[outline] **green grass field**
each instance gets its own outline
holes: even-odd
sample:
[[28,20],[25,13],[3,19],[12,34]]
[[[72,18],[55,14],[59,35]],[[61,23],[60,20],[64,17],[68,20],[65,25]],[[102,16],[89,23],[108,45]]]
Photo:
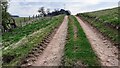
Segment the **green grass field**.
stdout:
[[4,42],[3,46],[8,46],[10,45],[5,43],[8,42],[12,44],[12,43],[16,43],[21,40],[22,40],[23,37],[26,36],[24,40],[20,43],[17,44],[17,46],[13,45],[15,47],[11,48],[13,47],[10,47],[6,50],[3,49],[3,57],[8,58],[12,56],[13,57],[15,57],[8,63],[4,62],[3,65],[12,66],[16,65],[17,63],[21,61],[21,58],[25,57],[32,48],[42,41],[43,38],[48,35],[49,31],[50,32],[63,21],[64,15],[60,15],[60,16],[53,17],[50,21],[50,19],[45,19],[41,21],[38,21],[38,23],[33,23],[20,28],[15,29],[11,32],[10,32],[3,34],[3,42]]
[[[118,18],[119,14],[118,13],[118,7],[115,8],[103,10],[92,12],[85,13],[79,14],[77,15],[79,16],[84,20],[89,22],[92,26],[96,27],[103,35],[104,33],[104,37],[105,36],[110,39],[111,39],[111,42],[112,40],[115,44],[119,44],[120,39],[119,32],[118,34],[119,30],[115,28],[110,27],[112,26],[110,25],[116,26],[120,26],[120,20]],[[97,17],[102,20],[104,21],[102,22],[101,22],[97,20],[94,18],[89,18],[92,17]]]
[[109,9],[97,11],[85,13],[82,14],[85,14],[89,16],[95,16],[109,23],[116,25],[120,25],[120,20],[118,18],[119,14],[118,7],[110,9]]
[[13,43],[17,42],[18,41],[23,38],[23,37],[28,35],[34,32],[35,31],[39,30],[41,28],[46,27],[44,26],[49,25],[49,22],[47,22],[51,19],[46,18],[41,20],[40,20],[35,23],[29,24],[23,27],[21,27],[14,29],[10,32],[7,32],[3,33],[2,40],[3,38],[3,46],[5,47],[12,44]]
[[[95,54],[91,47],[91,46],[87,38],[86,37],[85,33],[84,32],[76,18],[72,16],[69,17],[68,32],[68,39],[66,43],[64,56],[65,58],[65,66],[69,66],[73,65],[78,62],[79,62],[79,61],[83,63],[83,65],[87,65],[88,67],[91,66],[98,66],[99,64],[99,63]],[[78,27],[77,28],[77,37],[75,40],[74,36],[75,32],[74,34],[74,26]]]
[[29,21],[29,17],[14,17],[12,18],[15,19],[16,25],[19,27],[22,25],[21,22],[24,22],[24,18],[25,18],[26,21]]

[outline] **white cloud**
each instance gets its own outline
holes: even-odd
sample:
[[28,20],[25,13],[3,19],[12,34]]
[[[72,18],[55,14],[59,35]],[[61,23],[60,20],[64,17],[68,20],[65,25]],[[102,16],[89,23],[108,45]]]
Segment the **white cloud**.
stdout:
[[18,2],[87,2],[91,3],[100,2],[116,2],[120,0],[11,0],[9,1]]
[[[117,2],[120,0],[10,0],[10,3],[8,11],[9,12],[12,14],[23,16],[27,16],[31,15],[32,16],[34,14],[38,14],[37,11],[39,7],[43,6],[47,8],[50,8],[52,10],[56,8],[63,8],[65,3],[65,7],[66,9],[71,11],[73,15],[74,14],[81,12],[95,11],[96,10],[103,9],[111,7],[113,7],[117,6]],[[107,4],[105,3],[114,3],[112,4]],[[104,3],[101,5],[99,4]],[[89,7],[93,6],[92,7],[92,8]],[[106,6],[101,6],[104,5]],[[99,8],[96,8],[97,7]]]
[[118,2],[100,2],[102,3],[94,4],[81,4],[83,5],[76,3],[75,5],[73,2],[73,4],[69,6],[68,5],[66,9],[70,10],[72,13],[73,14],[75,14],[80,13],[93,11],[105,9],[116,7],[118,6],[117,3]]
[[23,6],[18,2],[13,2],[9,5],[8,12],[9,12],[13,15],[27,16],[31,16],[39,13],[37,13],[38,7],[34,7],[34,9],[32,5],[26,5],[24,6],[23,4]]

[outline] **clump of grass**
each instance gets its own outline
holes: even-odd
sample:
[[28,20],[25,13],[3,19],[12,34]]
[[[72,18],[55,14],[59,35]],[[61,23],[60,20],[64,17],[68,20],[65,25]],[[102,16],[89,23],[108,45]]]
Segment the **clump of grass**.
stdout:
[[[99,60],[98,62],[97,57],[92,49],[90,44],[87,38],[86,37],[85,33],[84,32],[76,18],[72,16],[69,17],[68,30],[68,38],[65,48],[65,54],[64,52],[65,60],[65,66],[69,66],[70,64],[70,66],[75,64],[76,62],[80,61],[84,64],[82,65],[93,66],[98,66],[99,64]],[[77,39],[74,39],[74,32],[73,25],[75,25],[76,26],[78,31],[77,32]],[[70,22],[73,21],[73,23]]]

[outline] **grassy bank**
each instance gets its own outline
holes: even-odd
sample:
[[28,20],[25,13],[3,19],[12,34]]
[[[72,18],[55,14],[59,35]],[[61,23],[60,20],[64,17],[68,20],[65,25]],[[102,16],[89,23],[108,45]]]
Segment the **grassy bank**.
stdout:
[[51,24],[51,22],[55,21],[58,17],[54,17],[54,19],[53,17],[51,21],[49,18],[45,18],[38,21],[34,23],[26,25],[26,26],[14,29],[10,32],[7,32],[3,33],[2,38],[3,46],[6,47],[12,44],[17,42],[25,36],[26,36],[44,27],[46,27]]
[[[86,37],[85,33],[84,32],[76,18],[72,16],[69,17],[68,30],[68,39],[65,47],[65,51],[64,55],[65,59],[65,66],[69,66],[74,65],[79,62],[83,64],[84,67],[84,65],[91,66],[98,66],[99,64],[99,63],[95,54],[92,49],[90,44],[87,38]],[[74,31],[74,27],[77,27],[77,34],[76,32],[77,36],[76,39],[74,36],[75,32]]]
[[117,6],[116,8],[108,9],[96,11],[92,12],[84,13],[83,14],[89,15],[87,16],[97,17],[104,21],[107,21],[104,23],[108,23],[113,24],[117,26],[118,25],[120,25],[120,20],[118,19],[119,13],[118,9],[119,9]]
[[[27,35],[24,40],[22,38],[23,42],[16,44],[21,46],[17,46],[16,48],[11,48],[11,47],[6,50],[3,50],[3,57],[5,58],[4,61],[3,65],[6,66],[13,66],[17,64],[17,63],[21,61],[21,59],[27,55],[28,55],[28,52],[31,51],[31,50],[34,46],[38,46],[36,45],[41,42],[44,37],[48,35],[49,31],[50,32],[63,21],[64,15],[60,15],[62,16],[55,17],[51,20],[44,20],[44,21],[40,23],[41,22],[37,23],[28,25],[26,27],[22,27],[24,28],[23,30],[21,29],[22,30],[18,29],[17,31],[17,29],[12,33],[14,33],[17,35],[14,37],[19,37],[19,34],[18,32],[20,31],[23,33],[19,33],[23,35],[25,35],[23,34]],[[18,34],[16,34],[17,32]],[[24,42],[25,41],[27,42]],[[7,60],[8,59],[10,60]]]
[[109,9],[98,11],[86,13],[78,14],[78,16],[80,16],[83,20],[87,21],[93,26],[99,30],[97,31],[99,31],[106,37],[110,39],[112,40],[110,41],[112,41],[116,44],[120,44],[119,40],[120,42],[120,37],[118,31],[119,33],[120,25],[120,20],[118,19],[119,15],[118,17],[119,12],[118,14],[118,8],[112,8],[114,9]]

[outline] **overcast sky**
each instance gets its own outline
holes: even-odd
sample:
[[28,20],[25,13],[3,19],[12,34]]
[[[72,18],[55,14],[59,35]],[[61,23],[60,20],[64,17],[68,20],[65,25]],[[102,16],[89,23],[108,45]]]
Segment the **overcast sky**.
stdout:
[[73,15],[74,13],[74,15],[78,13],[88,12],[93,11],[104,9],[111,8],[119,6],[118,5],[119,0],[58,0],[60,1],[56,0],[10,0],[9,5],[8,12],[12,14],[13,15],[26,16],[30,16],[38,14],[37,10],[41,7],[44,6],[45,8],[49,8],[52,12],[54,9],[61,9],[65,8],[66,10],[70,10]]

